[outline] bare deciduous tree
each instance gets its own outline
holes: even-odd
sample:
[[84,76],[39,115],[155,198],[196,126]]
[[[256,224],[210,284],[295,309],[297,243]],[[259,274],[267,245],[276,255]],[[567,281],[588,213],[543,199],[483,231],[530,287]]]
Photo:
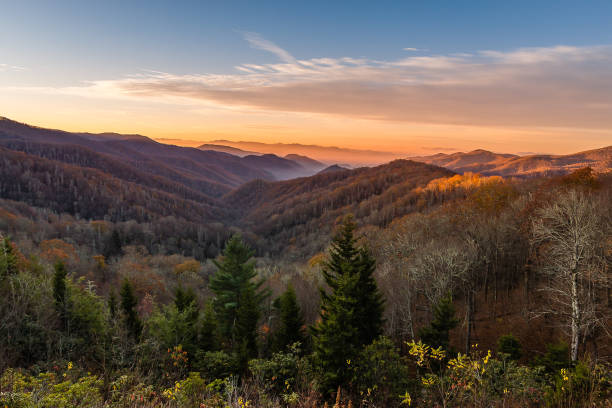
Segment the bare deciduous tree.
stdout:
[[540,269],[548,278],[542,289],[547,293],[551,306],[542,312],[560,315],[566,323],[565,328],[570,337],[571,360],[576,361],[581,343],[588,332],[598,325],[606,329],[605,320],[598,311],[597,303],[597,291],[604,289],[607,284],[605,250],[610,227],[597,206],[605,203],[598,203],[590,196],[582,192],[573,190],[560,194],[555,202],[539,210],[533,222],[532,242],[538,250]]

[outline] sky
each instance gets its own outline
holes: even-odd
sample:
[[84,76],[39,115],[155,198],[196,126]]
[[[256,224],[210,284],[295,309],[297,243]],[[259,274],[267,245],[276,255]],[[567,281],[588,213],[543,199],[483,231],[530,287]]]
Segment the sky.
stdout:
[[416,154],[478,149],[515,153],[567,153],[612,145],[612,1],[600,1],[306,1],[52,1],[0,1],[0,116],[31,124],[73,131],[137,133],[160,139],[180,139],[194,141],[226,140],[313,144]]

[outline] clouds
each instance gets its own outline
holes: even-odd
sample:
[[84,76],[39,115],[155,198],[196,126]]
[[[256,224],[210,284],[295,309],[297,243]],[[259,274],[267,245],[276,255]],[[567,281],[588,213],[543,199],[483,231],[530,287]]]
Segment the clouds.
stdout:
[[553,127],[612,129],[612,46],[573,47],[563,46],[518,49],[507,51],[488,50],[470,54],[426,55],[409,56],[387,61],[349,57],[339,58],[323,57],[299,59],[277,45],[255,33],[246,33],[245,38],[253,48],[272,53],[279,60],[266,64],[244,64],[237,66],[236,73],[184,75],[153,72],[116,80],[94,82],[89,87],[113,94],[141,98],[176,98],[212,106],[274,112],[294,112],[329,115],[382,121],[482,126]]
[[295,58],[289,53],[272,42],[265,39],[258,34],[253,32],[249,32],[244,35],[245,38],[253,48],[262,50],[270,52],[274,54],[281,60],[288,63],[295,63]]
[[24,71],[27,69],[24,67],[7,64],[0,63],[0,72],[5,71]]

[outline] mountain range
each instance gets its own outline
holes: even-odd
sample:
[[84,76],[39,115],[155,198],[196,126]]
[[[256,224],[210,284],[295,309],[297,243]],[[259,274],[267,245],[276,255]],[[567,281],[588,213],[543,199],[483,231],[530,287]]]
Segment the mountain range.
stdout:
[[136,222],[146,231],[156,231],[163,236],[177,238],[173,245],[199,257],[215,255],[225,235],[237,229],[258,247],[277,253],[295,247],[293,254],[315,253],[323,247],[333,225],[346,213],[353,213],[361,225],[383,226],[408,213],[421,210],[424,202],[435,205],[423,191],[432,180],[448,178],[458,173],[479,172],[487,175],[524,176],[565,173],[586,165],[602,173],[610,170],[611,147],[562,156],[541,155],[521,156],[494,153],[482,150],[394,160],[378,166],[350,169],[337,165],[330,166],[306,156],[288,152],[283,156],[246,149],[238,155],[219,150],[224,145],[189,147],[162,144],[140,135],[73,133],[36,127],[2,118],[0,122],[0,207],[11,213],[19,202],[21,215],[49,211],[69,214],[79,219],[104,220],[115,223]]
[[215,140],[204,145],[209,146],[214,145],[234,148],[246,151],[275,154],[280,156],[284,156],[292,154],[298,154],[306,156],[328,165],[347,163],[352,167],[359,167],[377,165],[389,162],[396,159],[404,158],[408,155],[400,152],[389,152],[381,151],[346,148],[331,146],[308,145],[296,143],[268,143],[245,141]]
[[465,153],[461,152],[449,154],[440,153],[429,156],[411,157],[412,160],[444,167],[459,173],[472,172],[487,175],[495,175],[507,177],[529,177],[566,174],[580,168],[591,167],[594,171],[603,173],[612,170],[612,145],[602,148],[565,155],[549,155],[541,154],[520,156],[512,154],[500,154],[480,149]]

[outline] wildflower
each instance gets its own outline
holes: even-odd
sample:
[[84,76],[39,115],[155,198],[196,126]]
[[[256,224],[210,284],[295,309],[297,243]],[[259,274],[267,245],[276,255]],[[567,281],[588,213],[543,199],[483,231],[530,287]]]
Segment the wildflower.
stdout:
[[492,351],[488,350],[487,354],[483,359],[483,361],[485,365],[489,363],[488,362],[491,356],[491,352]]
[[563,381],[569,381],[568,373],[567,369],[563,368],[562,367],[560,374],[561,372],[561,374]]
[[68,362],[67,369],[70,370],[73,368],[73,364],[72,362]]

